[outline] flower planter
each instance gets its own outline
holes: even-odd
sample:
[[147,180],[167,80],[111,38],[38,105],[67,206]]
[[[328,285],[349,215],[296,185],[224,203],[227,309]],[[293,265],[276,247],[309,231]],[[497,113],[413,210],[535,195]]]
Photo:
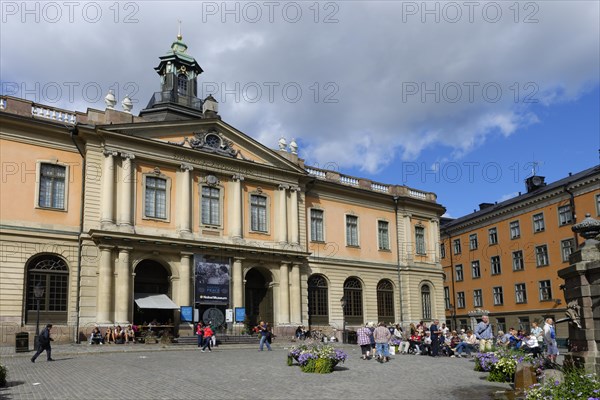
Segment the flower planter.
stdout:
[[344,362],[348,355],[343,351],[334,349],[331,345],[317,346],[310,348],[306,345],[302,345],[297,347],[293,347],[288,354],[287,361],[288,366],[292,366],[295,360],[303,372],[308,373],[318,373],[323,374],[333,372],[336,365],[340,362]]

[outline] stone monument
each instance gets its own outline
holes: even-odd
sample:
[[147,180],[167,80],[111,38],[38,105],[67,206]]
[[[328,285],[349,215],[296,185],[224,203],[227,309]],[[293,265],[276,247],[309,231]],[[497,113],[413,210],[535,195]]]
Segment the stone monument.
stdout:
[[558,275],[565,280],[564,288],[567,305],[566,317],[562,320],[569,321],[569,332],[570,350],[565,356],[564,365],[570,364],[583,368],[588,372],[600,374],[600,238],[600,221],[591,218],[590,214],[586,214],[586,218],[580,223],[573,226],[572,230],[582,236],[585,240],[582,246],[569,257],[570,266],[558,271]]

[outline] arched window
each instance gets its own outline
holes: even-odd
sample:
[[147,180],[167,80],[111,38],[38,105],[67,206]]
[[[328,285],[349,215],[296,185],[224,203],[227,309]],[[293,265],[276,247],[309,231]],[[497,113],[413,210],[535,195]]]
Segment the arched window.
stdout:
[[309,325],[317,324],[320,325],[329,323],[328,315],[328,287],[326,279],[321,275],[312,275],[308,280],[308,301]]
[[383,322],[394,322],[394,301],[393,284],[388,280],[381,280],[377,286],[377,299],[378,317],[378,321]]
[[182,95],[187,95],[188,81],[187,76],[184,74],[179,74],[177,80],[177,85],[178,93]]
[[425,320],[431,320],[432,316],[431,315],[431,294],[430,287],[427,285],[423,285],[421,289],[422,311],[422,319]]
[[363,324],[363,315],[362,292],[362,286],[359,280],[355,278],[348,278],[344,283],[344,296],[346,301],[344,309],[344,316],[347,323]]
[[40,321],[57,322],[67,322],[68,310],[68,283],[69,273],[67,265],[61,258],[51,255],[42,255],[31,260],[27,268],[26,316],[26,323],[32,323],[36,321],[37,309],[37,301],[34,290],[37,285],[44,289],[43,296],[39,299],[40,315]]

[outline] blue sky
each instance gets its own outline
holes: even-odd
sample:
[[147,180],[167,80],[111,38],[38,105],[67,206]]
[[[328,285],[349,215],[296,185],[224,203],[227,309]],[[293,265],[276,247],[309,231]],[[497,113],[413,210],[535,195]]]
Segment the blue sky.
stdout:
[[533,162],[550,182],[599,163],[600,1],[522,1],[478,2],[452,2],[440,1],[418,2],[408,1],[270,2],[272,10],[262,2],[160,2],[78,2],[72,11],[62,2],[40,3],[1,2],[0,47],[0,92],[69,110],[104,109],[103,96],[112,88],[119,103],[127,92],[134,102],[134,114],[144,107],[160,84],[154,68],[175,39],[179,23],[189,51],[205,71],[199,78],[201,99],[212,93],[220,103],[220,114],[225,121],[273,149],[281,136],[298,140],[300,156],[310,165],[329,166],[347,174],[434,192],[453,218],[471,212],[482,202],[501,201],[522,191]]

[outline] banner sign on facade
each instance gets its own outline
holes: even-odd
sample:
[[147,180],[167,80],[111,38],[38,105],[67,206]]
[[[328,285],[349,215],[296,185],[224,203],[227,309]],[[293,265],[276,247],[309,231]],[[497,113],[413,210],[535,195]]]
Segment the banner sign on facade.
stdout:
[[225,320],[225,321],[229,323],[233,322],[233,309],[226,309]]
[[246,314],[245,311],[245,307],[236,307],[235,310],[235,322],[237,323],[241,323],[245,321]]
[[180,314],[181,322],[193,322],[193,307],[191,306],[181,306],[180,309]]
[[204,255],[194,254],[195,278],[195,302],[202,304],[216,304],[227,305],[229,301],[230,271],[230,263],[228,259],[213,259],[207,260]]

